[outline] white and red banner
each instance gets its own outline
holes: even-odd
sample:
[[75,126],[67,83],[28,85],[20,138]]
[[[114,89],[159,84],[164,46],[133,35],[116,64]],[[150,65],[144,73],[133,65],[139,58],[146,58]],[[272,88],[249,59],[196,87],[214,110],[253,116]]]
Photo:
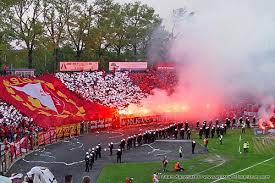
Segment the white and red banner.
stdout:
[[66,71],[94,71],[98,70],[99,66],[98,62],[60,62],[60,63],[59,67],[60,66],[59,70],[63,72]]
[[148,66],[148,63],[146,62],[109,62],[109,71],[117,71],[130,70],[134,71],[132,70],[146,70]]
[[13,105],[23,114],[31,118],[41,127],[47,128],[77,123],[86,120],[93,120],[101,118],[107,118],[111,117],[114,110],[110,108],[79,98],[76,94],[69,91],[63,83],[52,75],[45,75],[35,78],[24,78],[13,76],[0,77],[0,89],[1,93],[0,98],[8,103]]

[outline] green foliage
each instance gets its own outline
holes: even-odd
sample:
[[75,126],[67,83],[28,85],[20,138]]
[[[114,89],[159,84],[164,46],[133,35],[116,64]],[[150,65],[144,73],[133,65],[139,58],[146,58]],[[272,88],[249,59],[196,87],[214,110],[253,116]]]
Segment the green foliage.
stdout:
[[[143,59],[147,57],[147,53],[151,44],[153,32],[160,26],[161,20],[152,8],[139,2],[124,4],[120,4],[116,3],[112,0],[96,0],[92,2],[84,0],[2,0],[0,3],[0,48],[0,58],[6,58],[8,65],[13,65],[13,67],[26,67],[35,68],[40,72],[47,70],[53,72],[57,70],[58,62],[64,60],[75,60],[100,61],[103,68],[107,68],[108,61],[114,59],[130,60],[135,59]],[[14,57],[7,54],[24,53],[14,60],[9,60]],[[23,62],[21,64],[14,62]]]

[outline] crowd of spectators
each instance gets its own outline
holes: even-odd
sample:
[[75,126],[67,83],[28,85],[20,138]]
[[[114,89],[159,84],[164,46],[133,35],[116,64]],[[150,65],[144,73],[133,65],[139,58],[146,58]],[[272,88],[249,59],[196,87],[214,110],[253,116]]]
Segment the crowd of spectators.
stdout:
[[9,141],[9,142],[13,142],[14,140],[22,138],[25,135],[30,132],[32,132],[38,129],[38,127],[33,123],[33,119],[29,118],[25,116],[21,113],[13,106],[5,102],[0,100],[0,140],[2,143],[5,139]]
[[[175,74],[171,72],[151,71],[134,73],[124,72],[118,72],[107,74],[101,71],[89,72],[56,73],[55,76],[63,82],[69,90],[73,91],[81,97],[90,101],[97,102],[109,107],[121,109],[131,104],[136,104],[149,95],[151,90],[158,88],[164,89],[172,91],[177,81]],[[26,117],[13,106],[1,100],[0,101],[0,139],[2,143],[5,138],[10,142],[23,137],[26,133],[40,130],[33,122],[33,119]]]
[[149,70],[145,72],[133,72],[129,73],[129,76],[134,84],[139,86],[142,91],[146,93],[151,93],[152,90],[156,88],[162,89],[165,90],[170,94],[174,92],[174,89],[177,84],[178,80],[176,73],[173,71],[163,71],[153,70]]
[[175,72],[157,71],[152,70],[144,72],[117,72],[109,74],[105,74],[104,72],[86,72],[56,73],[55,76],[59,79],[65,84],[68,89],[76,93],[80,96],[91,101],[98,102],[104,105],[109,107],[121,109],[131,104],[136,104],[149,95],[153,89],[157,88],[166,90],[171,94],[177,83],[177,78]]
[[128,72],[117,72],[110,74],[106,74],[102,72],[81,72],[63,73],[59,72],[54,75],[59,79],[65,84],[68,89],[76,93],[80,96],[91,101],[98,102],[104,105],[109,107],[121,109],[130,104],[134,103],[134,104],[138,103],[141,99],[145,98],[148,94],[144,93],[138,86],[133,84],[131,80],[128,76]]

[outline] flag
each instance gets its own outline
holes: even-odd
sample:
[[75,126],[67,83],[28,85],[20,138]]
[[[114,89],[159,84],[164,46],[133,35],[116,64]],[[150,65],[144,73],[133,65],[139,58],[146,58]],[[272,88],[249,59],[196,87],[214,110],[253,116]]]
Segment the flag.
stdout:
[[14,106],[22,113],[26,116],[33,118],[38,125],[45,128],[77,123],[84,121],[94,120],[100,118],[111,118],[114,110],[92,102],[80,98],[74,93],[67,89],[63,83],[52,75],[46,75],[36,78],[22,78],[14,76],[0,77],[0,87],[1,93],[0,98],[10,104]]

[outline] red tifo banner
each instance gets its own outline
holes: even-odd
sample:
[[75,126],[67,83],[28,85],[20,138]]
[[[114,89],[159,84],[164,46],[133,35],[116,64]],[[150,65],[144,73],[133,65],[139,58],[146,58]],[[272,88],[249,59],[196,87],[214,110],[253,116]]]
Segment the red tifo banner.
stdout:
[[79,97],[74,93],[68,90],[63,83],[52,75],[46,75],[36,78],[22,78],[14,76],[0,77],[0,89],[1,93],[0,98],[10,104],[14,106],[25,115],[34,119],[37,124],[42,127],[53,127],[80,122],[112,117],[114,110],[92,102],[87,101]]

